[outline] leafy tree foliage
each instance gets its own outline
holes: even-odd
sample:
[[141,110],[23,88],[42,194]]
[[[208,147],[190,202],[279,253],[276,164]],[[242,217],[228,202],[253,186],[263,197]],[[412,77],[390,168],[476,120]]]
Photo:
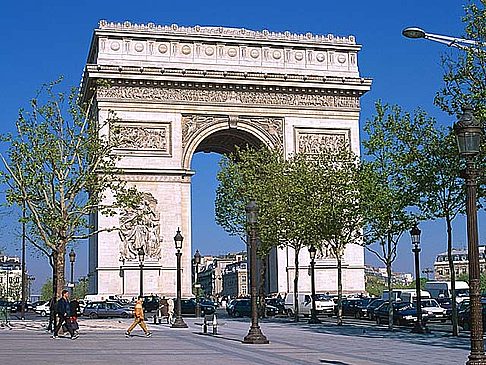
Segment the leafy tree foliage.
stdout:
[[[403,142],[397,137],[404,126],[409,125],[409,115],[402,112],[398,106],[390,106],[376,102],[376,114],[373,119],[367,120],[364,129],[369,137],[363,144],[366,155],[368,159],[363,166],[362,202],[364,222],[364,243],[366,248],[385,264],[387,272],[387,286],[391,299],[392,283],[392,265],[396,258],[397,252],[397,246],[403,233],[413,225],[417,218],[410,210],[416,203],[416,198],[413,193],[413,189],[408,185],[405,172],[405,165],[402,160],[404,147]],[[389,328],[393,326],[393,312],[391,304],[389,310]],[[374,248],[373,244],[378,244],[378,249]]]
[[29,110],[20,110],[18,119],[16,123],[17,133],[3,136],[3,140],[8,146],[6,154],[1,156],[5,167],[2,177],[7,186],[6,197],[9,204],[20,206],[25,203],[27,211],[27,222],[29,229],[29,241],[49,258],[49,262],[53,270],[53,293],[59,295],[64,285],[65,252],[69,243],[97,233],[89,223],[89,216],[97,212],[112,216],[120,206],[134,206],[138,201],[139,195],[134,188],[127,188],[125,183],[119,179],[120,173],[116,166],[117,157],[114,150],[116,146],[118,133],[113,114],[105,121],[98,123],[95,118],[96,114],[92,98],[83,104],[75,88],[67,96],[62,92],[58,92],[59,81],[43,86],[36,98],[32,99]]

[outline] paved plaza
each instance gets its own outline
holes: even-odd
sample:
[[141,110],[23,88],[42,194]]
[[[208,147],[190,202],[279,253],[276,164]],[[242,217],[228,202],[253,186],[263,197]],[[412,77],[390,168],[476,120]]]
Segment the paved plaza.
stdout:
[[383,327],[377,327],[371,323],[367,325],[349,324],[339,328],[330,321],[320,325],[309,325],[304,322],[294,323],[287,318],[266,320],[262,323],[263,332],[271,342],[267,345],[250,345],[241,343],[249,328],[249,319],[222,319],[219,336],[201,335],[200,319],[187,318],[188,329],[172,329],[167,325],[149,325],[154,337],[145,338],[139,328],[133,331],[133,338],[124,338],[124,331],[130,323],[129,319],[91,320],[80,320],[80,338],[74,341],[68,338],[52,339],[45,331],[45,321],[39,319],[28,321],[12,321],[13,329],[0,329],[0,347],[2,363],[6,365],[34,364],[38,365],[67,363],[72,364],[162,364],[181,365],[192,364],[211,365],[230,364],[234,365],[245,364],[293,365],[302,364],[360,365],[385,364],[389,365],[424,364],[464,364],[468,354],[469,340],[464,334],[457,339],[439,331],[429,335],[412,335],[408,329],[399,329],[389,332]]

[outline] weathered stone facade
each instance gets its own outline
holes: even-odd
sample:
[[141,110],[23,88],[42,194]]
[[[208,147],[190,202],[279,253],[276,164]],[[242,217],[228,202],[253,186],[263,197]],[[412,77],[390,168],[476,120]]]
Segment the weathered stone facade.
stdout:
[[[121,137],[118,152],[121,157],[119,165],[125,173],[124,178],[146,194],[145,207],[149,216],[142,225],[130,222],[130,212],[121,212],[119,217],[92,216],[92,222],[99,227],[123,225],[122,233],[104,232],[90,240],[89,288],[93,293],[132,295],[138,293],[139,269],[134,249],[143,243],[150,253],[145,260],[144,285],[145,293],[175,294],[176,264],[173,236],[179,226],[183,236],[183,295],[191,295],[191,196],[191,157],[202,150],[228,154],[237,145],[267,146],[280,149],[286,156],[296,151],[314,154],[322,145],[331,146],[343,140],[348,141],[353,151],[359,154],[359,98],[370,88],[371,80],[360,77],[356,56],[360,48],[353,36],[344,37],[325,35],[261,32],[235,28],[162,26],[153,24],[111,23],[102,20],[94,33],[82,84],[84,96],[96,91],[97,116],[101,122],[115,112]],[[364,291],[364,256],[362,246],[350,245],[346,251],[344,261],[344,289],[348,292]],[[287,292],[293,276],[293,253],[286,250],[276,250],[272,255],[270,266],[271,291]],[[335,291],[336,261],[329,257],[323,257],[316,264],[318,290]],[[305,271],[308,261],[308,253],[303,251],[301,261]],[[307,280],[301,280],[303,290],[309,290]],[[105,80],[104,86],[95,87],[97,80]]]

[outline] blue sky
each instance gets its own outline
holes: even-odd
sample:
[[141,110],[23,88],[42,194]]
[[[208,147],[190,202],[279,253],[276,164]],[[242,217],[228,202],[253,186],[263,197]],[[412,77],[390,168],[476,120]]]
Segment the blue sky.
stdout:
[[[0,7],[2,30],[0,34],[0,77],[2,84],[0,91],[1,118],[0,133],[12,132],[19,107],[24,106],[42,84],[63,75],[67,85],[79,85],[93,31],[100,19],[120,22],[126,20],[138,23],[193,25],[211,25],[248,28],[254,30],[289,31],[299,33],[333,34],[343,36],[352,34],[363,47],[358,59],[361,75],[373,79],[372,89],[361,100],[362,109],[361,124],[373,115],[373,104],[378,99],[391,103],[397,103],[410,110],[420,106],[446,125],[451,125],[455,120],[433,106],[433,97],[442,84],[441,54],[451,51],[442,45],[422,40],[413,41],[402,37],[401,30],[407,26],[419,26],[431,32],[452,35],[463,35],[463,1],[414,0],[382,1],[352,1],[342,2],[315,0],[304,2],[274,1],[177,1],[94,1],[79,0],[75,1],[2,1]],[[193,187],[193,245],[203,253],[219,253],[244,248],[238,239],[230,238],[214,224],[213,214],[218,154],[196,154],[192,165],[196,172]],[[432,265],[435,255],[446,250],[444,222],[422,223],[423,267]],[[20,239],[14,235],[16,221],[4,219],[1,245],[11,254],[19,253]],[[30,272],[37,277],[35,286],[39,287],[50,273],[46,259],[31,252],[28,265]],[[413,271],[408,233],[400,246],[395,267],[397,271]],[[85,275],[87,270],[87,252],[85,244],[79,244],[75,276]],[[462,248],[466,242],[464,220],[461,216],[454,225],[455,245]],[[480,237],[484,227],[484,215],[480,215]],[[367,263],[376,264],[376,260],[367,254]]]

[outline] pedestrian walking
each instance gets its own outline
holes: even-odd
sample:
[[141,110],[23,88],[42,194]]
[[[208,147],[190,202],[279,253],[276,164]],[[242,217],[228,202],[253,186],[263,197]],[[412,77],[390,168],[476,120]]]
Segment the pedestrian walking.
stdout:
[[81,313],[79,301],[78,302],[77,298],[73,298],[70,303],[70,311],[71,309],[70,317],[70,321],[71,327],[75,333],[78,333],[79,327],[77,319],[78,317]]
[[167,322],[168,324],[172,324],[173,322],[174,310],[175,304],[174,306],[174,301],[172,298],[168,298],[170,299],[167,299],[168,307],[168,311]]
[[46,331],[49,332],[53,333],[56,326],[56,297],[52,296],[49,301],[48,303],[49,309],[49,319],[48,326]]
[[134,313],[135,318],[133,322],[130,327],[129,327],[125,333],[125,337],[130,337],[131,331],[135,328],[138,323],[144,332],[146,337],[151,337],[152,333],[148,331],[145,321],[142,302],[143,302],[143,296],[139,296],[137,301],[136,301]]
[[59,317],[59,322],[58,322],[53,335],[52,338],[56,339],[59,338],[58,333],[64,323],[66,328],[69,333],[70,333],[72,341],[79,337],[79,335],[74,333],[72,328],[70,319],[71,311],[69,300],[69,293],[67,290],[63,290],[60,298],[57,303],[56,307],[56,311]]

